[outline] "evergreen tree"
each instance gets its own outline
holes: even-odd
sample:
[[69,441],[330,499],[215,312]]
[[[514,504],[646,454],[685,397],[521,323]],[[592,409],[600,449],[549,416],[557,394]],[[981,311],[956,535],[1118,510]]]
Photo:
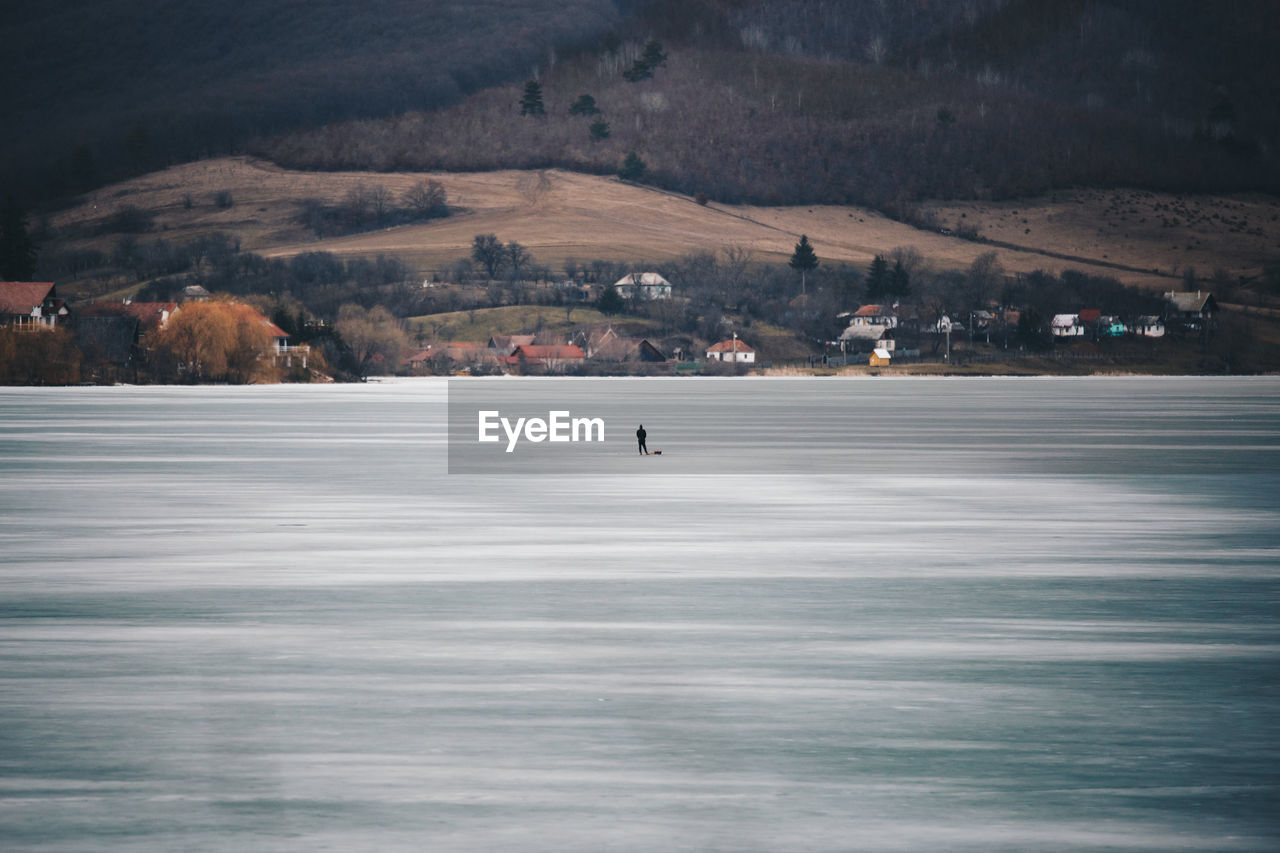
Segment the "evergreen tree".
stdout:
[[545,111],[541,86],[537,80],[529,80],[525,85],[524,94],[520,102],[522,116],[540,116],[545,115]]
[[0,216],[0,280],[13,281],[29,281],[35,275],[37,260],[36,245],[28,234],[24,214],[14,200],[7,198]]
[[625,307],[624,301],[614,285],[610,284],[603,291],[597,303],[597,308],[600,312],[609,315],[619,314]]
[[611,132],[609,123],[602,118],[597,118],[589,127],[590,137],[592,141],[600,141],[609,138]]
[[901,259],[897,259],[889,277],[889,293],[898,298],[903,298],[910,295],[910,278]]
[[582,94],[578,98],[569,108],[569,113],[573,115],[590,116],[596,115],[600,112],[593,97],[588,94]]
[[641,59],[636,59],[632,67],[623,72],[624,79],[633,83],[653,77],[652,69]]
[[1021,312],[1016,328],[1016,340],[1021,346],[1034,351],[1041,351],[1051,348],[1053,344],[1053,338],[1039,312],[1033,307],[1028,307]]
[[635,151],[631,151],[626,156],[618,174],[622,179],[630,181],[638,181],[643,175],[647,166]]
[[807,235],[802,235],[789,262],[789,266],[801,273],[802,281],[802,295],[805,291],[805,279],[806,273],[818,267],[819,261],[814,250],[807,240]]
[[665,66],[667,57],[660,44],[654,40],[650,40],[646,45],[641,56],[635,60],[632,67],[623,73],[624,79],[630,82],[638,82],[652,77],[654,69]]
[[871,300],[877,300],[888,295],[890,286],[889,277],[889,269],[887,261],[883,255],[876,255],[873,260],[868,270],[866,285],[866,299]]
[[645,47],[640,60],[650,69],[666,66],[667,56],[659,42],[655,40],[650,40]]

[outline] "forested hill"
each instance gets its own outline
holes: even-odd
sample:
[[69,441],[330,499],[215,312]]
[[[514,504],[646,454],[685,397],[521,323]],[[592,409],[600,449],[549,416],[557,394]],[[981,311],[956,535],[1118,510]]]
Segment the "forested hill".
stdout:
[[123,175],[202,156],[236,152],[248,138],[355,117],[384,116],[449,104],[472,92],[526,74],[556,50],[571,51],[577,43],[593,43],[623,20],[612,0],[307,0],[220,0],[211,3],[176,0],[9,0],[0,19],[0,40],[6,51],[3,99],[0,103],[0,182],[26,200],[97,186]]
[[[19,165],[44,196],[174,160],[247,149],[295,167],[380,169],[474,169],[558,166],[609,174],[633,151],[646,166],[639,180],[724,201],[865,203],[904,215],[917,199],[1009,197],[1076,185],[1129,185],[1181,191],[1280,190],[1280,7],[1272,0],[1207,4],[1193,0],[492,0],[459,4],[381,0],[360,4],[234,0],[214,6],[147,0],[24,2],[1,25],[6,44],[19,46],[18,76],[6,104],[5,162]],[[539,81],[545,115],[521,115],[520,101],[529,78]],[[642,49],[658,41],[665,57],[643,68]]]
[[[464,169],[561,167],[601,173],[614,172],[632,151],[645,166],[641,181],[726,202],[866,204],[905,218],[922,198],[1009,198],[1071,186],[1134,186],[1182,192],[1280,191],[1280,117],[1277,113],[1280,64],[1271,48],[1280,15],[1274,3],[1243,1],[1224,12],[1185,0],[1096,0],[879,3],[874,0],[767,2],[659,1],[646,7],[652,27],[620,46],[602,45],[599,54],[541,69],[539,80],[546,115],[521,115],[522,82],[482,92],[456,107],[388,122],[353,123],[273,141],[257,150],[285,164],[305,168]],[[649,36],[660,38],[667,60],[637,76],[636,63]],[[585,93],[599,114],[570,114]]]

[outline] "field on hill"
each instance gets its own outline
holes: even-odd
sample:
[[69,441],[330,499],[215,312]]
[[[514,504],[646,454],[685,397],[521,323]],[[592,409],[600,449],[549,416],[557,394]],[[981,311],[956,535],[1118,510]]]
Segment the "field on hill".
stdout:
[[[122,211],[133,207],[152,216],[151,231],[132,238],[182,241],[218,230],[236,237],[244,249],[275,258],[322,250],[342,256],[397,255],[427,276],[468,255],[474,235],[489,233],[527,246],[537,262],[557,269],[566,259],[657,263],[694,252],[743,246],[757,262],[785,263],[801,233],[808,236],[823,263],[864,267],[877,254],[914,246],[936,270],[962,269],[993,249],[1008,272],[1079,270],[1154,289],[1174,289],[1189,266],[1205,276],[1222,269],[1233,278],[1255,276],[1263,265],[1280,259],[1280,200],[1264,196],[1196,197],[1125,191],[1071,191],[1044,198],[1002,203],[930,203],[920,210],[933,227],[915,227],[863,208],[843,206],[760,207],[701,204],[689,197],[601,177],[554,170],[439,173],[296,172],[248,158],[221,158],[178,166],[88,193],[77,205],[52,216],[45,251],[90,247],[108,251],[120,237],[108,224]],[[304,199],[340,202],[354,187],[381,185],[396,197],[428,177],[442,183],[455,214],[443,219],[330,239],[315,239],[298,220]]]

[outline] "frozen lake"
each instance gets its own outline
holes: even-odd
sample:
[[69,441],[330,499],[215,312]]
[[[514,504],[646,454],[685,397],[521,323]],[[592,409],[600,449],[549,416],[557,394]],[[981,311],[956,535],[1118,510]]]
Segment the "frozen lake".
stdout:
[[[329,387],[0,389],[0,849],[7,851],[899,851],[1272,851],[1280,844],[1280,379],[631,380],[572,384],[572,404],[617,411],[628,432],[596,448],[586,469],[449,474],[447,385],[443,379]],[[636,458],[631,414],[641,415],[662,457]],[[494,379],[502,393],[558,387]]]

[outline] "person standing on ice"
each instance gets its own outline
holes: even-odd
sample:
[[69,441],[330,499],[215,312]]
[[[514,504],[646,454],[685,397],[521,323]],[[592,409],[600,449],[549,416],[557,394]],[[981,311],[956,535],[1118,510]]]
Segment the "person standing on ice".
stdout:
[[638,442],[638,449],[640,454],[648,455],[648,452],[646,444],[646,438],[647,434],[642,424],[637,428],[636,435]]

